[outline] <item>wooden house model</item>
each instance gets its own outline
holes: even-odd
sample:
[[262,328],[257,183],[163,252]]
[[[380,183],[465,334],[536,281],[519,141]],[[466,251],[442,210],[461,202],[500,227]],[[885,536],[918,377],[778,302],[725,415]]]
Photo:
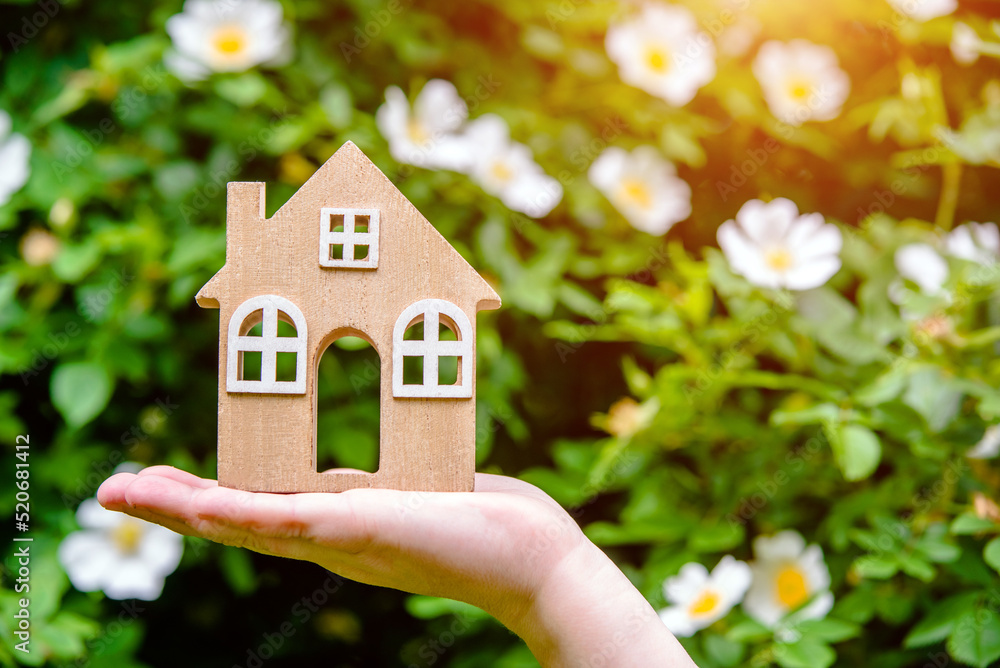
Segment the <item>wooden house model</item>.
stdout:
[[[386,177],[353,143],[346,143],[270,218],[264,217],[265,183],[228,183],[225,265],[195,296],[199,306],[220,310],[218,438],[218,480],[225,487],[268,492],[340,491],[360,487],[434,491],[472,491],[474,484],[475,446],[476,316],[479,310],[500,308],[499,296]],[[366,339],[381,357],[379,466],[377,472],[316,471],[317,365],[327,346],[344,335]],[[440,382],[439,360],[452,356],[459,372],[450,384]],[[404,378],[405,358],[421,358],[423,377]],[[279,377],[278,355],[294,355],[294,375]],[[259,376],[244,377],[244,356],[259,355]]]

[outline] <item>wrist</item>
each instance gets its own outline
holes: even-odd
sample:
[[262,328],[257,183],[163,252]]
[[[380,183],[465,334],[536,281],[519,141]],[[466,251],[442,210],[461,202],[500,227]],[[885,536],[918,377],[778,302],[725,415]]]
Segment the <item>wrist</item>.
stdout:
[[655,611],[615,564],[594,544],[584,539],[578,546],[564,556],[543,581],[523,614],[508,626],[523,638],[542,665],[548,667],[573,666],[694,666],[687,654],[662,623]]

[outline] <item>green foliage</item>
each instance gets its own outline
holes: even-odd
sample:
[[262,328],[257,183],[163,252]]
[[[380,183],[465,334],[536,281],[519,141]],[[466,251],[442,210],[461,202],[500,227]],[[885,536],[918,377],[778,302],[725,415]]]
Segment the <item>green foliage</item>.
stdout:
[[[681,109],[622,83],[602,44],[607,26],[629,11],[621,4],[487,0],[468,3],[284,2],[285,17],[295,36],[291,63],[182,83],[162,65],[171,43],[164,26],[181,1],[150,3],[65,2],[22,44],[5,39],[0,67],[0,104],[32,146],[30,180],[0,210],[0,442],[31,433],[35,650],[23,657],[10,645],[14,592],[0,590],[0,664],[186,665],[195,645],[204,665],[234,665],[288,621],[295,629],[274,662],[341,665],[527,666],[534,661],[516,638],[470,606],[346,584],[304,622],[292,612],[330,576],[315,568],[191,540],[161,599],[126,617],[121,603],[71,589],[55,558],[58,542],[75,528],[74,509],[121,462],[168,463],[211,477],[215,470],[218,314],[196,308],[193,295],[225,262],[225,182],[266,180],[269,216],[346,140],[354,141],[502,295],[505,309],[478,318],[477,459],[482,470],[520,476],[548,491],[617,562],[656,607],[665,606],[662,584],[690,560],[713,566],[725,553],[750,561],[753,538],[792,528],[823,548],[836,605],[826,618],[767,629],[737,609],[684,643],[704,668],[736,666],[924,665],[933,656],[985,667],[999,658],[1000,481],[990,464],[964,455],[1000,417],[1000,270],[952,257],[943,294],[927,295],[899,277],[892,256],[905,243],[931,243],[962,221],[998,220],[1000,91],[989,56],[969,68],[955,63],[947,47],[956,17],[987,36],[990,9],[965,3],[956,15],[917,24],[878,0],[812,4],[767,0],[738,4],[760,29],[746,53],[718,55],[716,77]],[[453,81],[475,116],[496,112],[564,189],[563,202],[542,221],[514,214],[459,173],[412,168],[394,161],[374,119],[388,85],[398,85],[412,98],[431,77]],[[842,270],[823,287],[796,293],[756,287],[734,272],[716,245],[716,229],[749,199],[791,198],[803,212],[820,212],[843,233]],[[773,118],[750,69],[760,42],[801,38],[833,46],[853,86],[843,112],[831,121],[792,127]],[[587,167],[609,146],[655,145],[691,186],[693,215],[661,239],[634,230],[588,182]],[[336,466],[376,468],[379,384],[372,381],[373,351],[336,344],[325,353],[320,371],[320,458]],[[684,1],[721,46],[735,20],[726,3]],[[28,2],[0,6],[0,24],[20,35],[41,9]],[[454,638],[443,654],[428,648],[447,632]],[[3,494],[0,510],[13,514],[14,494]],[[888,295],[907,294],[903,310]]]

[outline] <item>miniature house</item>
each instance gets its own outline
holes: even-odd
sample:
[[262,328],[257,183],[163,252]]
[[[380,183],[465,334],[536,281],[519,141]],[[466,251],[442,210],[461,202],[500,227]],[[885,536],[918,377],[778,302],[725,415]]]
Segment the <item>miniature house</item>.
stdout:
[[[275,492],[338,491],[360,487],[434,491],[471,491],[474,485],[475,451],[476,312],[500,307],[499,296],[353,143],[346,143],[270,218],[264,218],[264,183],[232,183],[228,184],[226,264],[195,296],[200,307],[220,309],[218,445],[218,476],[220,485],[245,490]],[[360,336],[372,345],[381,359],[379,468],[375,473],[340,471],[317,473],[316,446],[317,411],[316,380],[319,360],[329,345],[342,336]],[[458,372],[452,383],[442,382],[437,369],[443,356],[457,359]],[[423,378],[404,378],[405,357],[422,360]],[[278,377],[278,355],[294,356],[294,377]],[[244,356],[259,355],[259,376],[244,377]]]

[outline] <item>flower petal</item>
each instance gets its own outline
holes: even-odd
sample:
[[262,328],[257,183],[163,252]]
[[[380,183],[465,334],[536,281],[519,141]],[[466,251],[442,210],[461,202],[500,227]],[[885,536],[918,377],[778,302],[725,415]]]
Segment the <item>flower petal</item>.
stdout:
[[807,290],[822,286],[839,271],[842,264],[838,256],[822,256],[803,259],[798,259],[799,263],[785,274],[783,278],[784,286],[791,290]]
[[156,600],[162,592],[165,579],[141,561],[133,559],[124,561],[107,579],[103,587],[105,594],[110,598],[118,600],[133,598],[144,600]]
[[690,637],[698,630],[684,608],[679,606],[673,606],[660,610],[659,615],[660,619],[671,633],[678,637]]
[[805,548],[805,540],[801,534],[793,530],[784,530],[772,536],[758,536],[753,543],[753,550],[755,558],[760,561],[769,561],[792,560],[798,559]]
[[723,595],[728,608],[742,600],[752,581],[752,572],[750,566],[744,562],[737,560],[730,555],[725,555],[711,573],[711,580]]
[[664,584],[664,594],[669,601],[679,604],[686,604],[702,590],[709,579],[709,573],[705,566],[697,562],[690,562],[682,565],[678,575],[667,579]]
[[98,499],[92,497],[83,501],[78,508],[76,514],[76,518],[79,525],[85,529],[106,529],[116,527],[124,521],[126,521],[126,517],[120,513],[103,508],[97,500]]
[[119,554],[100,532],[92,531],[77,531],[69,534],[60,544],[58,550],[58,558],[74,587],[80,591],[95,591],[101,589],[108,576],[118,569],[120,561]]
[[137,557],[146,564],[152,572],[162,575],[166,575],[174,571],[180,563],[183,551],[183,540],[182,536],[158,525],[150,525],[144,528],[146,532],[142,538]]

